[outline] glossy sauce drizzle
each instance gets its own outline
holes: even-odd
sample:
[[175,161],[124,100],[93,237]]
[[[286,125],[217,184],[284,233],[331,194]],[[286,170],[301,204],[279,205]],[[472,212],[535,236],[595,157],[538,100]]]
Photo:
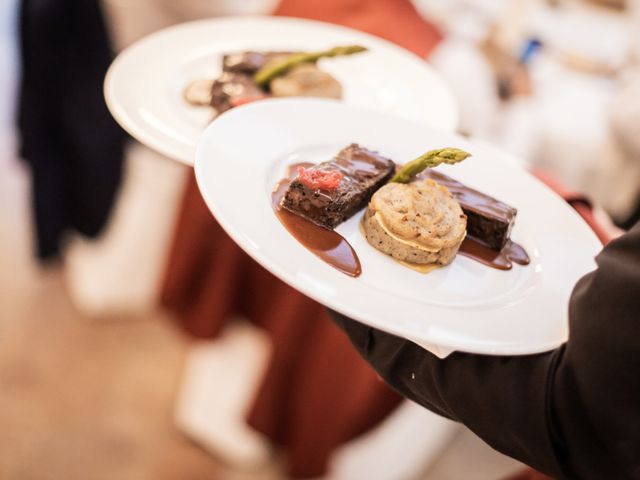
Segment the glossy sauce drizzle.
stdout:
[[277,184],[272,194],[272,205],[279,220],[296,239],[311,252],[330,265],[349,276],[356,277],[361,274],[361,264],[355,251],[345,238],[336,232],[319,226],[281,207],[281,201],[292,179],[295,175],[296,167],[301,166],[306,168],[312,165],[311,163],[299,163],[288,166],[287,176]]
[[512,268],[512,264],[515,263],[522,265],[528,265],[530,262],[529,256],[523,247],[509,239],[501,251],[492,249],[474,238],[467,236],[460,247],[459,253],[486,265],[490,267],[502,270],[508,270]]

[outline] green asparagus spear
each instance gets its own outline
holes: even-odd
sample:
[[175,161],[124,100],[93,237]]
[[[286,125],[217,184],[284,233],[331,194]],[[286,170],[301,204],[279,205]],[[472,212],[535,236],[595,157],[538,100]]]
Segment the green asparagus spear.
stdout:
[[340,46],[324,51],[295,53],[288,56],[282,60],[274,64],[267,64],[254,75],[254,81],[261,86],[265,86],[276,77],[282,75],[292,68],[303,63],[313,63],[323,57],[332,57],[357,53],[366,51],[367,48],[357,45],[350,46]]
[[408,183],[419,173],[428,168],[434,167],[442,163],[451,164],[458,163],[472,155],[468,152],[455,148],[443,148],[429,151],[404,165],[392,178],[389,182]]

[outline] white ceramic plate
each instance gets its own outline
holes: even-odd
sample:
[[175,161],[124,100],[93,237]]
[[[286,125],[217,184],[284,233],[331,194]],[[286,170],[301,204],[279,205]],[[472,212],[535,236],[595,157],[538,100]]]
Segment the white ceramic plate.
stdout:
[[107,104],[114,117],[132,136],[148,146],[172,158],[191,165],[199,137],[215,112],[208,107],[192,107],[183,98],[184,87],[193,79],[218,77],[222,58],[223,53],[246,50],[303,50],[318,49],[347,44],[359,44],[369,47],[369,52],[349,57],[322,61],[322,67],[342,83],[345,102],[397,114],[436,128],[451,131],[457,126],[457,108],[452,95],[441,79],[424,60],[385,40],[347,28],[315,21],[280,17],[236,17],[189,22],[154,33],[131,46],[118,56],[107,73],[104,87]]
[[[212,213],[232,238],[263,266],[296,289],[327,306],[370,325],[408,338],[443,356],[453,350],[492,354],[525,354],[549,350],[567,339],[567,308],[570,291],[581,276],[595,267],[594,256],[602,247],[588,226],[562,199],[511,160],[484,146],[475,145],[454,134],[435,131],[410,121],[332,101],[305,99],[268,100],[226,112],[205,130],[196,154],[195,172],[200,189]],[[437,167],[466,184],[519,208],[512,238],[527,249],[532,263],[525,267],[515,265],[509,272],[492,269],[459,255],[450,266],[423,275],[398,264],[369,245],[357,228],[361,213],[336,228],[353,246],[362,264],[362,275],[355,279],[342,274],[310,253],[287,232],[272,211],[269,194],[289,163],[303,161],[322,162],[353,141],[402,163],[429,149],[453,145],[470,151],[474,156],[458,165]]]

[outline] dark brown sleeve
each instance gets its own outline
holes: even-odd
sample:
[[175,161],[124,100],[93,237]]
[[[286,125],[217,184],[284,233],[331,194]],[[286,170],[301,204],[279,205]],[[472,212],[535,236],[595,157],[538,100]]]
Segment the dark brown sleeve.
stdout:
[[411,342],[371,328],[337,314],[333,318],[350,338],[357,349],[387,383],[406,397],[442,415],[463,423],[496,449],[556,478],[617,479],[640,478],[640,223],[628,233],[608,245],[597,258],[598,269],[582,278],[574,290],[570,304],[570,338],[566,345],[548,353],[528,356],[502,357],[455,353],[441,360]]

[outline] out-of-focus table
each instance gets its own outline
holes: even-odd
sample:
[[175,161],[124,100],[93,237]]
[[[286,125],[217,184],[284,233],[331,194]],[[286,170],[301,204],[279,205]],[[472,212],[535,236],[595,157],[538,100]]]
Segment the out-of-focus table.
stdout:
[[[437,68],[449,83],[460,103],[461,128],[470,134],[489,141],[523,158],[530,167],[546,170],[566,186],[584,193],[618,220],[623,220],[636,208],[640,192],[640,164],[637,153],[626,151],[619,139],[620,122],[616,123],[616,116],[624,119],[630,132],[638,122],[630,113],[637,103],[630,90],[632,80],[629,65],[630,58],[640,59],[640,0],[629,0],[627,10],[609,9],[584,0],[563,0],[552,2],[541,0],[480,0],[474,3],[463,0],[418,0],[428,13],[438,18],[448,34],[433,56]],[[484,55],[488,41],[515,63],[522,53],[526,42],[533,38],[539,40],[543,47],[527,61],[530,93],[513,96],[507,103],[498,101],[495,73]],[[466,81],[471,76],[475,82]]]

